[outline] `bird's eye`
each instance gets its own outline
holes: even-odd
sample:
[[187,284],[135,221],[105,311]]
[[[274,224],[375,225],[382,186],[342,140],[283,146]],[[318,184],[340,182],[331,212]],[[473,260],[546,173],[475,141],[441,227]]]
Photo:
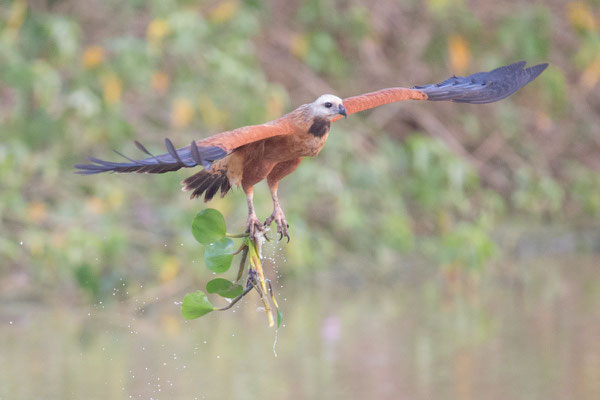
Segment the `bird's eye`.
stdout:
[[327,108],[331,108],[333,104],[331,102],[327,102],[323,105]]

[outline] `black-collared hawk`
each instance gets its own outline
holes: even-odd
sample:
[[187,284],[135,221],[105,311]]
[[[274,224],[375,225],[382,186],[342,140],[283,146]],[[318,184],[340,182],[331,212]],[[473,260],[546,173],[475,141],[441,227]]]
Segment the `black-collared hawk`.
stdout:
[[[169,139],[165,139],[167,153],[156,156],[152,155],[139,142],[135,144],[150,157],[140,160],[135,160],[125,156],[128,162],[110,162],[90,157],[91,164],[76,165],[79,174],[93,174],[110,171],[115,172],[162,173],[199,166],[205,168],[182,181],[184,191],[191,191],[191,198],[204,196],[204,201],[210,201],[219,190],[221,197],[225,196],[232,186],[241,186],[246,194],[248,206],[247,232],[254,238],[275,220],[280,237],[286,236],[289,242],[288,226],[277,195],[279,181],[298,167],[303,157],[316,156],[325,144],[330,130],[330,124],[344,116],[390,103],[407,100],[453,101],[463,103],[481,104],[498,101],[510,95],[536,78],[549,64],[541,64],[525,69],[525,61],[464,77],[452,77],[440,83],[410,88],[390,88],[344,99],[326,93],[311,103],[305,104],[275,120],[259,125],[247,126],[214,135],[201,140],[194,141],[188,146],[176,149]],[[253,203],[253,186],[266,178],[271,192],[274,210],[263,224],[256,216]]]

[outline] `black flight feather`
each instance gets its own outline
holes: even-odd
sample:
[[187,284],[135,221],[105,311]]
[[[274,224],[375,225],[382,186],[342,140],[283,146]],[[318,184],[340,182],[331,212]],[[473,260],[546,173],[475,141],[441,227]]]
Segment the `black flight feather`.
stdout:
[[215,146],[197,146],[195,142],[191,145],[182,148],[176,149],[170,140],[166,139],[165,144],[167,149],[167,153],[155,156],[151,153],[139,142],[135,141],[136,147],[151,157],[140,160],[135,160],[122,154],[118,151],[116,152],[130,162],[121,163],[102,160],[90,157],[91,164],[81,164],[75,165],[76,173],[87,175],[105,172],[114,172],[163,173],[177,170],[186,167],[194,167],[200,165],[206,169],[210,169],[211,164],[216,160],[223,158],[227,155],[227,151]]
[[547,63],[525,68],[526,62],[522,61],[506,66],[500,67],[488,72],[481,72],[470,75],[466,77],[453,77],[439,83],[421,86],[417,86],[413,87],[424,92],[428,95],[428,100],[437,101],[447,100],[456,102],[478,104],[488,103],[497,101],[509,96],[536,78],[548,65]]
[[202,162],[198,147],[195,141],[192,141],[190,145],[191,153],[191,155],[193,159],[196,163],[201,164]]

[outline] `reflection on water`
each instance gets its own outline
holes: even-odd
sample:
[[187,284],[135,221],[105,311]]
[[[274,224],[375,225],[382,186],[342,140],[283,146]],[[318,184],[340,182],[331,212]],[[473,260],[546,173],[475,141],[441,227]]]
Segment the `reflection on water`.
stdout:
[[210,315],[200,320],[185,323],[177,312],[179,296],[141,314],[130,311],[129,305],[67,309],[57,306],[2,304],[0,311],[0,399],[315,399],[553,399],[600,399],[600,258],[581,256],[528,261],[491,268],[483,275],[469,279],[457,279],[452,273],[427,270],[417,275],[398,269],[398,282],[366,285],[334,285],[323,280],[311,292],[287,284],[280,295],[286,325],[279,331],[274,357],[274,332],[267,327],[264,313],[256,311],[257,300],[252,298],[233,312]]

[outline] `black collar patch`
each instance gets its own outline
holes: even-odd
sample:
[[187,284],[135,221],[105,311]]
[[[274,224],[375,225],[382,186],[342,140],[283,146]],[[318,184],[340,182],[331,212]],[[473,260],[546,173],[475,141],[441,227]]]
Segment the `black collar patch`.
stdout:
[[308,131],[308,133],[309,133],[317,137],[321,137],[327,133],[329,131],[330,127],[330,122],[328,119],[322,118],[315,118],[313,122]]

